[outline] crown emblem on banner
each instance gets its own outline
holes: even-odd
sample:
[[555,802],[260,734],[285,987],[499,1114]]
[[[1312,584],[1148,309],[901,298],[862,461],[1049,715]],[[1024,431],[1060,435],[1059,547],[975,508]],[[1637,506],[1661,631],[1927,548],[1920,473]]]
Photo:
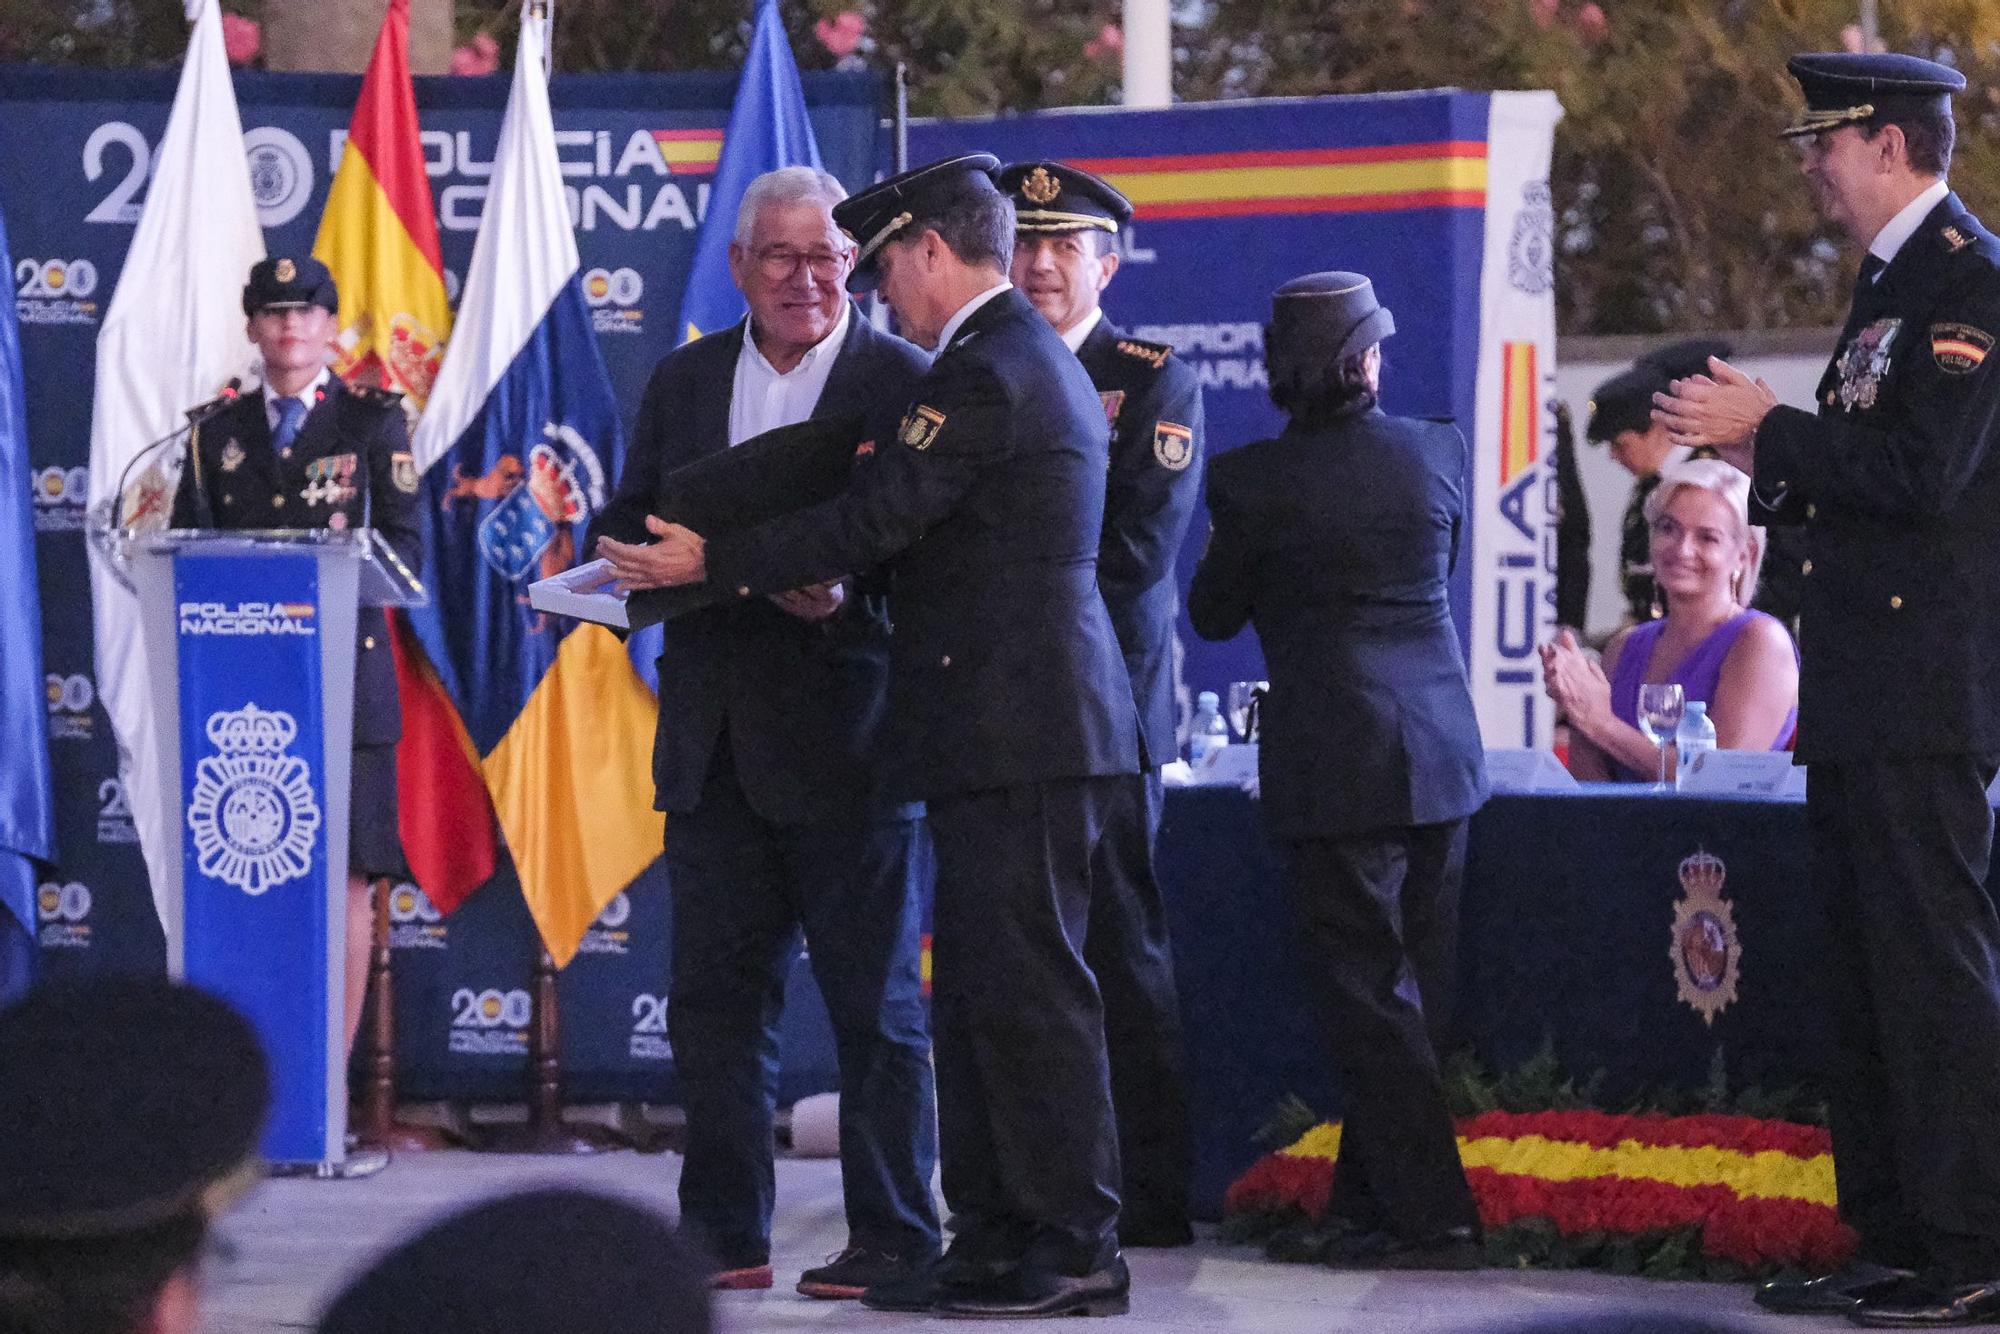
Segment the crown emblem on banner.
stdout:
[[297,724],[289,714],[258,709],[254,704],[247,704],[239,711],[220,711],[210,716],[205,729],[210,742],[224,754],[277,754],[283,752],[297,736]]
[[1726,866],[1718,856],[1699,850],[1680,861],[1677,875],[1683,895],[1675,905],[1669,954],[1675,974],[1678,998],[1700,1014],[1705,1025],[1712,1026],[1717,1016],[1737,999],[1742,949],[1733,914],[1733,905],[1721,895],[1726,879]]

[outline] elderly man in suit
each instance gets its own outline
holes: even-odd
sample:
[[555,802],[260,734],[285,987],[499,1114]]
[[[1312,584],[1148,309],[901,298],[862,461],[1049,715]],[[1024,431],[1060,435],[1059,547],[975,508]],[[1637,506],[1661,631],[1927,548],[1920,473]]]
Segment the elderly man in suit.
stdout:
[[[666,626],[655,759],[656,806],[667,812],[665,847],[672,893],[672,960],[667,1013],[689,1133],[679,1195],[684,1219],[714,1254],[719,1288],[769,1287],[777,1021],[802,929],[834,1029],[841,1077],[840,1139],[849,1246],[826,1266],[805,1272],[798,1288],[812,1297],[847,1297],[929,1262],[940,1242],[930,1183],[936,1152],[934,1093],[920,971],[922,811],[884,796],[872,760],[888,677],[889,623],[884,600],[840,579],[847,569],[824,571],[823,582],[693,613]],[[671,470],[805,418],[897,409],[926,368],[919,350],[870,326],[844,293],[853,250],[830,217],[845,191],[825,172],[794,166],[760,176],[745,192],[729,262],[750,311],[744,323],[699,339],[664,357],[647,385],[618,493],[594,526],[598,547],[632,588],[660,587],[659,547],[647,544]]]
[[993,182],[996,158],[970,153],[896,175],[842,204],[834,217],[860,244],[856,282],[877,282],[907,333],[938,350],[932,367],[908,396],[900,425],[841,496],[741,531],[700,534],[671,525],[660,544],[680,583],[711,582],[741,599],[887,561],[898,612],[886,735],[901,791],[925,799],[937,851],[934,982],[943,1185],[958,1228],[945,1259],[914,1281],[877,1285],[862,1300],[875,1309],[930,1310],[960,1318],[1123,1313],[1130,1278],[1118,1248],[1118,1169],[1100,992],[1083,952],[1093,898],[1094,859],[1112,813],[1140,787],[1138,726],[1130,681],[1096,578],[1109,452],[1103,405],[1082,366],[1006,275],[1014,244],[1014,211]]

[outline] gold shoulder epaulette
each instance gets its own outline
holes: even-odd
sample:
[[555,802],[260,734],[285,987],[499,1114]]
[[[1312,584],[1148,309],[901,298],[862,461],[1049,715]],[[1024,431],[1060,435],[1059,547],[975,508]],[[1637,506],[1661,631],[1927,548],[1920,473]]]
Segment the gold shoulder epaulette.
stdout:
[[1172,351],[1171,346],[1135,339],[1125,339],[1117,342],[1117,349],[1122,353],[1147,362],[1156,369],[1160,368]]

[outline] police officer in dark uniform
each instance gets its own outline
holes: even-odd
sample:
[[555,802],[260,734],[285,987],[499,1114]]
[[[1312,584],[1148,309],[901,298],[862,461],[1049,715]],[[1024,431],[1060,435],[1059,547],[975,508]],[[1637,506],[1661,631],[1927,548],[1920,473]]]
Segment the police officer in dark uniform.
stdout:
[[1132,205],[1116,188],[1087,172],[1049,160],[1003,167],[997,181],[1014,203],[1017,229],[1011,279],[1083,362],[1111,425],[1111,460],[1097,578],[1133,683],[1139,714],[1145,776],[1143,807],[1119,812],[1100,845],[1085,954],[1103,997],[1122,1172],[1121,1241],[1128,1246],[1181,1245],[1192,1240],[1189,1212],[1191,1133],[1180,1020],[1165,915],[1153,862],[1164,796],[1159,768],[1178,755],[1173,659],[1178,599],[1176,560],[1198,496],[1203,435],[1202,399],[1197,374],[1165,345],[1131,338],[1102,315],[1099,295],[1118,270],[1117,234],[1132,219]]
[[269,1098],[267,1065],[251,1024],[219,998],[167,980],[108,974],[48,984],[0,1014],[0,1208],[0,1330],[189,1334],[199,1327],[197,1271],[214,1219],[263,1175],[256,1146]]
[[1721,361],[1655,400],[1677,442],[1714,447],[1749,474],[1765,523],[1803,526],[1799,761],[1807,766],[1813,881],[1828,914],[1829,1096],[1840,1213],[1860,1234],[1857,1264],[1824,1279],[1766,1284],[1759,1302],[1788,1311],[1847,1311],[1861,1323],[1904,1327],[2000,1319],[2000,922],[1986,890],[1994,823],[1985,792],[2000,765],[2000,364],[2000,242],[1950,191],[1945,181],[1954,135],[1949,97],[1966,83],[1957,70],[1905,55],[1831,53],[1796,56],[1788,66],[1805,94],[1806,112],[1789,130],[1822,209],[1866,252],[1852,307],[1812,412],[1778,405],[1769,389]]
[[1014,246],[1013,209],[993,183],[994,157],[971,153],[899,174],[835,206],[834,221],[858,243],[852,287],[878,283],[907,338],[937,351],[896,431],[842,496],[741,532],[698,535],[672,524],[661,535],[683,571],[668,583],[711,581],[745,599],[888,563],[896,609],[884,759],[905,794],[926,799],[937,856],[934,926],[934,1031],[944,1192],[958,1229],[948,1253],[915,1280],[869,1288],[864,1305],[974,1317],[1121,1313],[1130,1278],[1117,1246],[1118,1164],[1099,989],[1082,952],[1093,898],[1092,864],[1111,815],[1141,782],[1133,689],[1095,578],[1110,456],[1103,406],[1080,363],[1005,275]]
[[1467,819],[1486,797],[1483,751],[1447,592],[1466,512],[1467,447],[1452,425],[1386,416],[1378,409],[1380,342],[1396,327],[1365,275],[1330,271],[1297,278],[1276,290],[1265,346],[1272,398],[1292,418],[1281,435],[1217,455],[1207,470],[1212,538],[1192,581],[1188,612],[1197,634],[1220,641],[1254,624],[1270,671],[1259,753],[1261,798],[1272,832],[1286,845],[1295,928],[1340,1090],[1344,1124],[1329,1211],[1344,1227],[1326,1259],[1336,1266],[1362,1268],[1466,1268],[1479,1264],[1478,1223],[1444,1098],[1437,1045],[1446,1027]]
[[[338,327],[336,286],[326,266],[310,256],[275,256],[253,265],[243,295],[248,337],[261,353],[263,382],[257,389],[204,410],[192,434],[172,516],[173,527],[376,529],[409,570],[418,566],[417,481],[399,394],[342,383],[328,368]],[[398,694],[386,615],[381,608],[361,607],[358,615],[350,821],[345,1032],[350,1050],[359,1024],[372,931],[369,892],[374,879],[405,874],[397,823],[395,745],[401,732]]]

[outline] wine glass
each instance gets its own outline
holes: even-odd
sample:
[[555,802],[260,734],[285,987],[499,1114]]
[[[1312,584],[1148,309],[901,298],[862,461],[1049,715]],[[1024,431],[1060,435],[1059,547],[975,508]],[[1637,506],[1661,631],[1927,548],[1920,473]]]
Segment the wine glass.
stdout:
[[1637,708],[1639,729],[1659,750],[1658,781],[1654,790],[1663,792],[1667,787],[1667,747],[1673,743],[1677,727],[1684,711],[1684,696],[1681,684],[1642,684],[1638,690]]
[[1246,743],[1253,740],[1252,732],[1255,722],[1256,703],[1259,696],[1268,690],[1268,682],[1235,681],[1228,686],[1226,701],[1227,715],[1232,728],[1240,739]]

